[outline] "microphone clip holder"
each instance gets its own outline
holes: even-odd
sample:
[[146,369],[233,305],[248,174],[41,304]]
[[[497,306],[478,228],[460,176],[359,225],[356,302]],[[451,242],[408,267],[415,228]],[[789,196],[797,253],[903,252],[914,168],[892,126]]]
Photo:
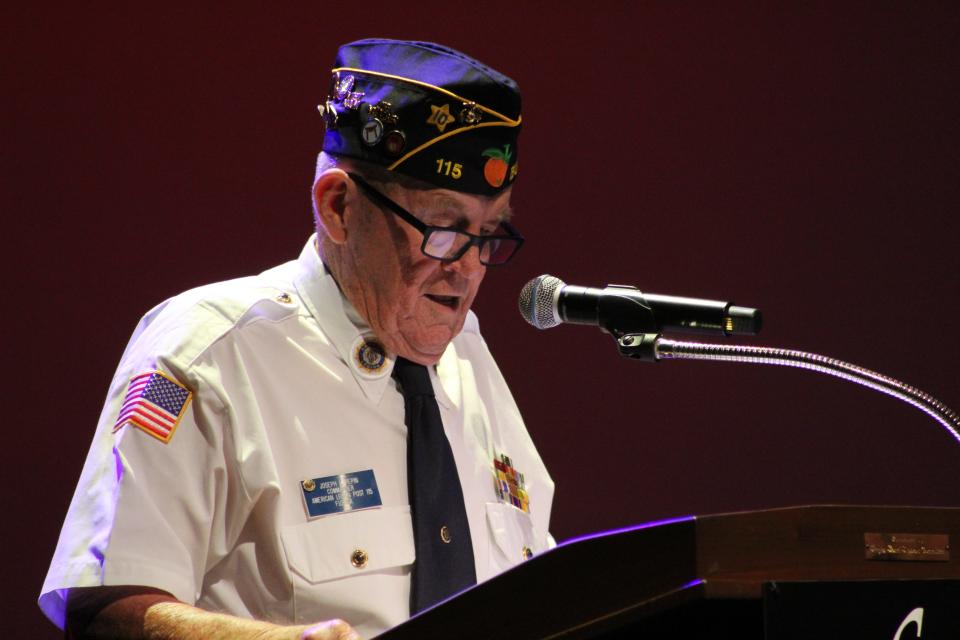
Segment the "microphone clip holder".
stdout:
[[628,333],[615,337],[619,351],[622,356],[647,362],[656,362],[659,358],[657,347],[661,337],[660,333]]

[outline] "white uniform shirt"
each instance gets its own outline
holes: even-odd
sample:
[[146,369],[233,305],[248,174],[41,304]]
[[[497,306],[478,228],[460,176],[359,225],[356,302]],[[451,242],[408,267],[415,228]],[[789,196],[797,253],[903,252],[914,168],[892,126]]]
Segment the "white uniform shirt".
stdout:
[[[410,568],[415,556],[407,488],[404,400],[390,374],[392,358],[377,375],[366,372],[355,361],[354,350],[367,330],[320,262],[311,238],[298,259],[257,276],[196,288],[159,305],[143,318],[124,353],[111,387],[39,601],[48,618],[63,627],[66,590],[71,587],[130,584],[157,587],[204,609],[277,622],[303,624],[336,617],[346,619],[368,638],[409,617]],[[463,329],[430,373],[463,488],[478,581],[482,581],[547,548],[553,485],[523,424],[519,411],[469,312]],[[113,432],[131,378],[156,369],[193,393],[168,444],[129,424]],[[308,518],[301,481],[373,469],[383,506]],[[504,454],[525,477],[529,514],[497,496],[494,460]],[[367,552],[367,563],[358,569],[350,560],[357,549]]]

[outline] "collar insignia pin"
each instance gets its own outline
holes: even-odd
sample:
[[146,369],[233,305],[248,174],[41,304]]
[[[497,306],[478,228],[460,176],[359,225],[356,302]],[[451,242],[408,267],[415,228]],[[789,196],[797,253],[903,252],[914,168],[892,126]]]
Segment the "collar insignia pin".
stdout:
[[352,361],[355,370],[363,377],[367,379],[376,379],[381,377],[386,373],[389,360],[384,347],[373,336],[359,336],[354,343],[352,351],[353,356]]

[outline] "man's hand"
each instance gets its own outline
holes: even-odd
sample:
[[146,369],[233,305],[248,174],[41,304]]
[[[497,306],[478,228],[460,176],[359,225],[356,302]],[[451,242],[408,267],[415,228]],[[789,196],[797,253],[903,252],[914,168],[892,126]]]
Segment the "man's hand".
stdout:
[[302,633],[300,640],[362,640],[358,633],[346,622],[338,619],[334,619],[311,626]]
[[151,588],[134,586],[71,588],[67,603],[67,637],[76,640],[166,640],[173,638],[180,640],[361,640],[359,634],[346,622],[336,619],[312,625],[284,626],[205,611],[176,600],[171,594]]

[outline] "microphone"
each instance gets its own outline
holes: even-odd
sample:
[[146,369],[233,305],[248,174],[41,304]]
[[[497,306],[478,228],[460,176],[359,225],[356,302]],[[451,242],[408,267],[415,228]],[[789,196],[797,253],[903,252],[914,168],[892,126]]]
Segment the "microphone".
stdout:
[[553,275],[542,275],[529,281],[522,289],[519,299],[520,312],[526,321],[538,329],[547,329],[562,323],[594,325],[615,336],[631,333],[658,333],[663,330],[726,335],[756,335],[761,327],[761,314],[759,310],[720,301],[642,293],[633,286],[609,285],[602,289],[569,285]]

